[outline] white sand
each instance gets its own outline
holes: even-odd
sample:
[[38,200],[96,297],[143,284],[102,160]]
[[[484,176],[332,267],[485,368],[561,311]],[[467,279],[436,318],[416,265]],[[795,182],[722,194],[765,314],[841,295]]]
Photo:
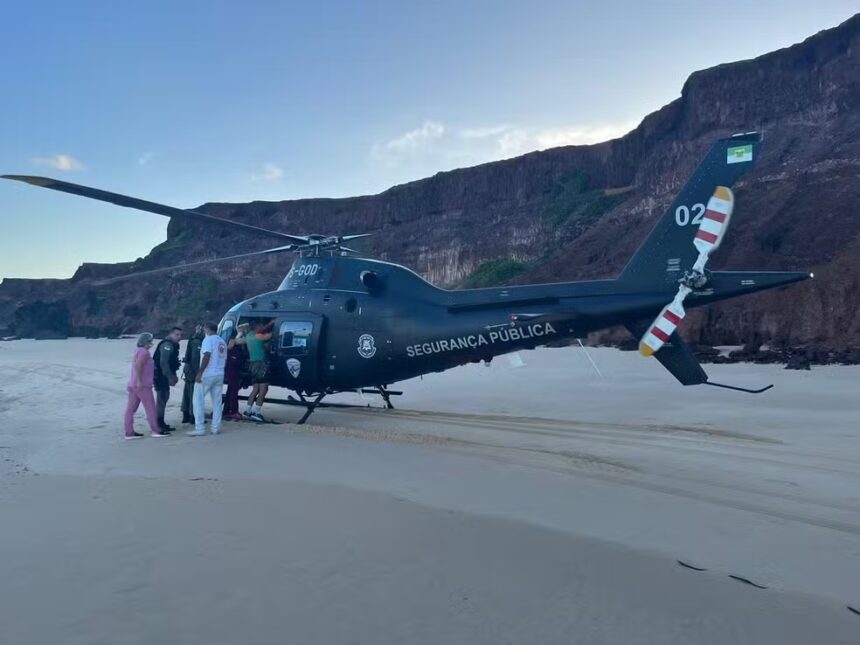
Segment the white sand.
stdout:
[[[324,408],[313,416],[314,427],[226,425],[222,437],[121,440],[123,393],[132,342],[74,340],[0,343],[0,643],[728,643],[860,643],[860,619],[844,606],[860,607],[860,368],[834,367],[791,373],[776,366],[706,366],[715,380],[752,385],[775,381],[777,388],[759,397],[701,387],[681,388],[655,362],[612,350],[591,350],[605,378],[597,378],[578,348],[524,353],[525,366],[511,369],[506,359],[406,383],[397,410]],[[301,410],[271,406],[269,416],[295,421]],[[731,572],[770,587],[762,591],[726,577]],[[678,567],[677,557],[710,570],[700,573]],[[178,423],[179,388],[168,418]]]

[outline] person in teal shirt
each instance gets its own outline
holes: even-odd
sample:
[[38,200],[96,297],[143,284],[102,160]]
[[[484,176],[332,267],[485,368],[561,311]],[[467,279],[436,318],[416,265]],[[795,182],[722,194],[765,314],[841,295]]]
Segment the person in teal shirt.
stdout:
[[267,353],[267,344],[273,336],[271,329],[275,321],[271,319],[268,323],[260,322],[256,325],[253,332],[245,335],[244,340],[249,356],[249,366],[251,374],[253,387],[247,401],[247,406],[243,415],[257,421],[264,421],[261,411],[269,386],[269,365]]

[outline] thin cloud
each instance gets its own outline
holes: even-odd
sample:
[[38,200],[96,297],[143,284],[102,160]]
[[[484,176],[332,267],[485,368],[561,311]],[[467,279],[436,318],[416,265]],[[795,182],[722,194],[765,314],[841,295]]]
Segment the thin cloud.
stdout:
[[148,151],[141,154],[138,158],[138,165],[145,166],[149,164],[153,159],[156,156],[154,152]]
[[370,152],[371,160],[383,166],[402,168],[414,177],[459,167],[472,165],[514,157],[530,152],[562,146],[592,144],[616,138],[628,132],[635,124],[627,122],[566,126],[551,128],[532,128],[504,124],[455,128],[436,121],[428,120],[418,127],[389,140],[373,143]]
[[471,128],[464,128],[458,132],[458,137],[465,139],[482,139],[497,136],[502,134],[510,129],[510,126],[506,125],[498,125],[500,126],[495,126]]
[[47,157],[36,157],[31,159],[32,163],[37,165],[48,166],[56,170],[67,172],[68,171],[84,170],[84,165],[71,155],[65,154],[55,154]]
[[371,149],[371,157],[375,160],[386,164],[395,165],[403,160],[416,155],[421,155],[424,150],[434,142],[439,140],[445,135],[446,129],[443,124],[433,121],[425,121],[421,126],[385,142],[376,142]]
[[571,145],[584,145],[598,143],[619,137],[631,130],[634,124],[628,123],[602,124],[586,126],[577,126],[535,130],[512,128],[508,129],[501,133],[496,142],[498,147],[499,153],[505,157],[515,156],[533,151]]
[[284,175],[284,170],[276,164],[269,162],[263,164],[259,173],[252,175],[252,179],[255,181],[260,181],[271,182],[280,181]]

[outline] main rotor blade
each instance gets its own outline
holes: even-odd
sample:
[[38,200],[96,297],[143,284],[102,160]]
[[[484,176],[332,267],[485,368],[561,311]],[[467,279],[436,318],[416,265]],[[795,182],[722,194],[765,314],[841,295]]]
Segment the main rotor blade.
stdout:
[[96,286],[101,286],[132,279],[151,276],[165,273],[189,270],[216,263],[265,255],[296,250],[296,246],[291,244],[286,246],[254,252],[216,258],[183,264],[142,271],[114,277],[110,278],[93,280],[92,284]]
[[248,233],[285,240],[301,244],[307,243],[307,237],[301,236],[296,236],[210,215],[196,211],[177,208],[81,185],[44,177],[20,175],[0,175],[3,178],[22,182],[37,186],[110,203],[120,206],[171,217],[228,227]]

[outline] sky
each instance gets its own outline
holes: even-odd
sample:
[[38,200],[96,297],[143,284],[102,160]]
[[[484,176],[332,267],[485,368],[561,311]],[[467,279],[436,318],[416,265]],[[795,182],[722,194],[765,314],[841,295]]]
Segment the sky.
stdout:
[[[561,145],[602,141],[626,133],[648,114],[678,97],[684,81],[695,70],[752,57],[789,45],[848,19],[857,9],[856,0],[776,1],[560,1],[485,2],[477,0],[411,2],[208,0],[130,2],[0,1],[0,174],[33,174],[54,177],[189,209],[211,200],[239,202],[369,194],[438,172]],[[167,219],[12,182],[0,182],[0,277],[69,277],[83,261],[110,262],[134,260],[165,239]]]

